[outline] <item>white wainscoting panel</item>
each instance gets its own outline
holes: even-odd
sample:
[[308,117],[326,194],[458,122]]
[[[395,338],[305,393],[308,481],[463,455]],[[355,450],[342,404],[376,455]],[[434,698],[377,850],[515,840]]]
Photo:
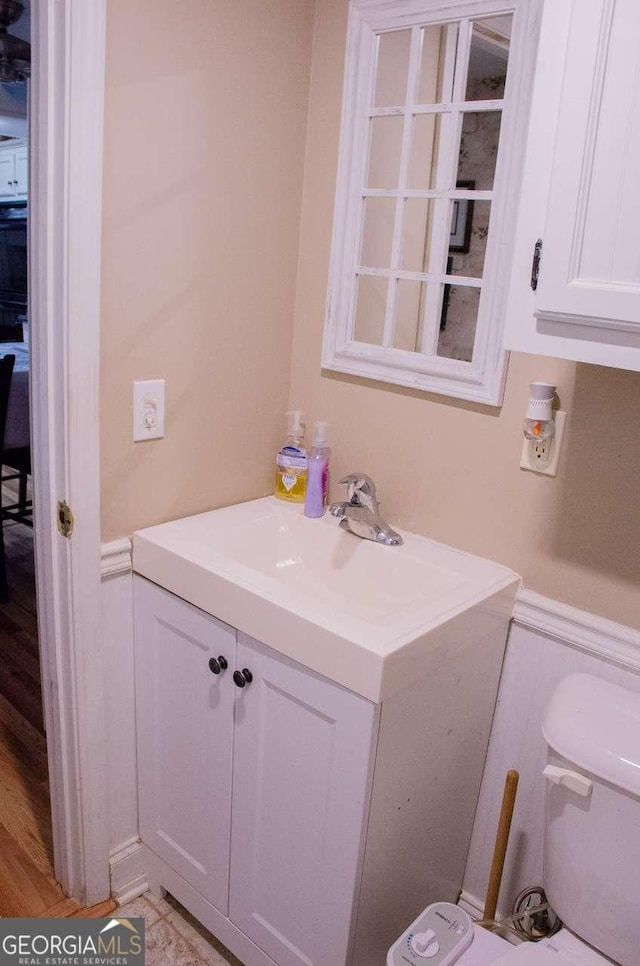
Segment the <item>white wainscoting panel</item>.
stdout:
[[138,837],[137,770],[136,759],[135,724],[133,601],[131,562],[131,542],[127,538],[102,545],[102,624],[104,655],[108,783],[107,793],[112,895],[120,901],[127,901],[147,889],[143,862],[143,849]]
[[593,674],[635,691],[640,691],[640,632],[526,591],[521,591],[516,604],[515,617],[509,636],[489,748],[464,879],[462,901],[468,911],[479,912],[483,908],[506,772],[512,767],[520,772],[520,779],[498,908],[498,916],[509,916],[514,898],[524,888],[543,884],[544,782],[540,776],[547,755],[541,725],[546,706],[554,688],[562,677],[575,672]]
[[[521,775],[498,909],[499,916],[509,915],[516,895],[526,887],[542,884],[542,852],[544,832],[544,784],[540,776],[547,755],[540,727],[545,709],[554,687],[567,673],[582,672],[594,674],[640,693],[640,632],[522,589],[518,596],[503,668],[498,699],[464,879],[461,903],[473,916],[482,913],[506,771],[514,767]],[[133,607],[130,541],[124,539],[102,546],[102,616],[105,657],[109,787],[108,791],[110,856],[112,895],[124,902],[147,890],[144,850],[138,836],[138,821],[133,652]]]

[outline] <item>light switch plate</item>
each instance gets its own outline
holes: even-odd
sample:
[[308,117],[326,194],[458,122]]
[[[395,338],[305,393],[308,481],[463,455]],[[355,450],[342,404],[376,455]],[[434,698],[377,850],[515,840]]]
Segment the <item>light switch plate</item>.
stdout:
[[134,381],[133,386],[133,440],[138,441],[164,437],[165,409],[165,382],[163,378],[158,380]]

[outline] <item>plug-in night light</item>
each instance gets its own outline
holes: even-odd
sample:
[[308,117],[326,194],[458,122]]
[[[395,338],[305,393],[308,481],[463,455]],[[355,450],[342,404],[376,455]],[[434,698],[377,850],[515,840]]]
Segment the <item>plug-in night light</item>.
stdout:
[[556,391],[556,386],[542,382],[533,382],[530,386],[530,397],[527,412],[523,424],[524,437],[529,440],[542,442],[551,439],[555,433],[555,423],[553,417],[552,406]]

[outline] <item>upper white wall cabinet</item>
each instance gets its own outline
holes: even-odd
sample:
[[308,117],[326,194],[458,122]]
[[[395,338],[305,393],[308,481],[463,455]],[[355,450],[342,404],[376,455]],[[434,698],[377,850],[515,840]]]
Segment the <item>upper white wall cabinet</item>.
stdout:
[[488,404],[501,404],[505,371],[503,325],[542,0],[350,0],[341,137],[325,335],[322,364],[325,368]]
[[[640,371],[640,180],[637,173],[640,154],[640,21],[636,0],[547,0],[543,17],[512,278],[507,315],[506,346],[513,349]],[[537,285],[533,291],[532,256],[538,239],[542,242]]]
[[8,141],[0,146],[0,200],[21,199],[26,199],[28,194],[28,148],[25,141]]

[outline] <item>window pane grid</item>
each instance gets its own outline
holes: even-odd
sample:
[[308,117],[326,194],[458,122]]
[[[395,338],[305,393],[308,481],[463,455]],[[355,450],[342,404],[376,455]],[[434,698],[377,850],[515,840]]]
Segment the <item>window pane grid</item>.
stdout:
[[[447,263],[450,232],[450,203],[446,195],[455,187],[457,167],[456,148],[459,141],[462,114],[456,109],[443,113],[438,150],[435,185],[440,197],[434,204],[431,245],[425,269],[430,276],[441,275]],[[460,20],[456,27],[450,25],[447,29],[445,45],[446,49],[445,69],[450,85],[452,103],[461,100],[460,93],[464,89],[461,78],[466,72],[465,61],[468,55],[470,29],[468,20]],[[425,306],[420,336],[419,351],[431,355],[437,354],[439,328],[445,284],[426,284]]]
[[478,288],[482,288],[482,279],[474,276],[467,276],[451,274],[444,272],[415,272],[399,269],[383,269],[363,267],[359,267],[356,274],[360,276],[375,276],[390,279],[395,281],[399,280],[416,281],[425,283],[432,282],[440,282]]
[[442,191],[435,189],[407,189],[402,190],[398,189],[364,189],[362,193],[363,200],[369,198],[399,198],[406,199],[415,198],[438,199],[444,198],[451,199],[471,199],[481,201],[493,201],[494,190],[450,189]]
[[453,86],[453,95],[452,100],[459,102],[466,100],[467,78],[472,35],[473,28],[472,21],[468,18],[464,18],[459,21],[458,42],[458,56]]
[[[462,190],[456,187],[462,126],[465,113],[501,113],[504,105],[503,99],[469,100],[466,96],[473,23],[469,17],[453,23],[432,25],[444,31],[441,40],[443,55],[436,64],[438,89],[433,93],[445,95],[441,101],[433,103],[419,101],[425,28],[421,25],[412,26],[406,89],[405,104],[375,106],[376,88],[375,71],[372,80],[368,113],[369,153],[371,157],[372,127],[375,119],[396,117],[403,122],[396,187],[363,187],[361,194],[361,225],[367,198],[395,199],[395,212],[389,266],[359,264],[354,274],[354,281],[363,276],[377,276],[388,281],[383,330],[379,344],[383,348],[394,347],[396,339],[399,283],[419,283],[422,292],[415,351],[438,356],[444,286],[457,286],[482,292],[482,278],[463,275],[447,274],[452,200],[493,201],[493,190]],[[406,201],[411,198],[432,200],[429,245],[425,244],[425,272],[403,270],[403,242],[405,235]],[[427,152],[425,164],[429,164],[429,157],[435,158],[434,187],[409,187],[412,145],[415,137],[416,119],[427,115],[442,118]],[[363,249],[361,245],[359,262],[363,262]],[[432,72],[428,83],[434,85]]]
[[[422,45],[422,33],[419,27],[414,27],[411,32],[411,42],[409,58],[406,100],[407,106],[411,105],[417,89],[417,77],[420,61]],[[412,113],[404,113],[404,122],[398,186],[400,193],[407,185],[414,121]],[[382,346],[392,346],[394,339],[397,296],[397,280],[389,284]],[[396,201],[395,222],[391,253],[391,269],[398,269],[400,265],[402,240],[404,229],[404,204],[399,196]]]
[[490,100],[466,100],[406,105],[400,105],[388,108],[372,108],[368,113],[367,117],[371,119],[379,117],[396,117],[411,114],[419,115],[424,114],[439,114],[462,111],[470,111],[478,113],[503,111],[504,101],[500,99],[492,99]]

